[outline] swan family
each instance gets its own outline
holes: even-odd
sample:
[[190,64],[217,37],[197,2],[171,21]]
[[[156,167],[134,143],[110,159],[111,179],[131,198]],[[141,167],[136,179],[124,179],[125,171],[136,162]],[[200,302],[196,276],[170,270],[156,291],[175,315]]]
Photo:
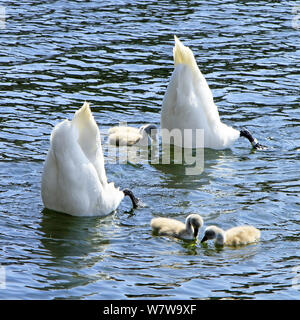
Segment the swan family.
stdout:
[[[139,208],[140,202],[131,190],[115,187],[113,182],[108,182],[106,174],[99,127],[94,118],[88,102],[84,102],[83,106],[75,112],[71,121],[67,119],[57,124],[51,132],[50,145],[43,168],[41,188],[41,195],[44,206],[49,209],[75,216],[107,216],[116,210],[125,196],[130,197],[133,208]],[[170,132],[175,129],[180,131],[182,139],[181,146],[189,148],[201,147],[210,148],[218,150],[230,148],[239,137],[247,138],[255,150],[264,148],[247,129],[237,130],[221,122],[217,107],[214,102],[212,93],[206,81],[197,64],[192,51],[181,43],[175,35],[175,45],[173,49],[174,69],[162,102],[160,127],[162,132],[162,139],[165,143],[163,132]],[[203,225],[203,218],[198,214],[191,214],[186,217],[185,223],[171,218],[160,217],[151,219],[150,225],[154,234],[188,240],[196,240],[200,229]],[[146,124],[139,128],[120,126],[110,128],[108,132],[108,142],[116,146],[130,146],[134,145],[145,146],[157,140],[157,127],[153,124]],[[214,238],[216,245],[242,245],[258,241],[260,237],[260,231],[252,226],[245,226],[235,227],[225,231],[217,226],[209,226],[205,230],[201,243]],[[186,130],[202,130],[204,135],[204,145],[199,146],[194,136],[186,136]]]

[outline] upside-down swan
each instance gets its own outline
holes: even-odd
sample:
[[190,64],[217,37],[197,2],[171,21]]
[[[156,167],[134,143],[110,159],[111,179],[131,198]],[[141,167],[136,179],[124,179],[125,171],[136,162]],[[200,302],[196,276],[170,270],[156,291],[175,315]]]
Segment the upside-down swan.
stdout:
[[51,133],[50,142],[50,147],[46,158],[43,170],[41,192],[43,203],[46,208],[76,216],[104,216],[113,212],[119,205],[125,195],[129,196],[135,208],[138,206],[138,200],[130,190],[126,189],[122,191],[114,187],[114,182],[108,183],[105,170],[103,153],[102,149],[99,129],[94,119],[88,103],[86,101],[81,108],[76,111],[72,120],[65,120],[57,124]]
[[[174,69],[164,96],[161,113],[161,126],[163,143],[168,143],[168,135],[164,140],[164,129],[169,132],[175,129],[180,130],[182,137],[181,143],[185,147],[203,147],[215,149],[224,149],[228,148],[241,136],[247,138],[255,149],[260,149],[264,148],[251,134],[247,129],[237,130],[221,122],[219,115],[218,109],[214,102],[212,93],[207,83],[205,78],[199,69],[191,49],[183,45],[175,35],[175,46],[173,49]],[[204,147],[201,139],[201,145],[197,144],[195,133],[196,129],[204,129]],[[185,129],[192,129],[193,134],[186,133]]]

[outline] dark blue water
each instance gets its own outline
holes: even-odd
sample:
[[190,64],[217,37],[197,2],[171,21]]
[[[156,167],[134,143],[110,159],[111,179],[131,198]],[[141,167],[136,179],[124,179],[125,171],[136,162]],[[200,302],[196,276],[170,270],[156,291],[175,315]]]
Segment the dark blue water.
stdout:
[[[0,284],[0,299],[188,299],[201,298],[300,299],[300,289],[298,285],[300,268],[299,249],[300,227],[299,175],[300,141],[299,136],[300,30],[297,26],[297,14],[291,12],[297,1],[276,2],[262,1],[84,1],[5,1],[5,26],[0,31],[0,275],[5,284]],[[162,101],[173,67],[172,51],[174,33],[193,50],[197,61],[213,92],[222,121],[237,128],[246,127],[269,149],[265,151],[252,151],[248,142],[242,138],[228,151],[205,150],[204,172],[196,176],[186,176],[184,165],[113,163],[106,161],[107,178],[118,186],[131,188],[147,206],[133,211],[129,200],[124,200],[114,214],[104,218],[77,218],[44,210],[40,194],[42,168],[49,145],[49,137],[54,125],[66,118],[70,118],[85,100],[89,101],[101,132],[105,149],[108,128],[122,121],[134,126],[149,122],[159,124]],[[172,217],[182,221],[191,213],[201,213],[206,225],[215,224],[225,229],[239,224],[251,224],[262,230],[261,242],[244,247],[216,249],[213,244],[191,243],[152,235],[149,223],[152,218],[159,216]]]

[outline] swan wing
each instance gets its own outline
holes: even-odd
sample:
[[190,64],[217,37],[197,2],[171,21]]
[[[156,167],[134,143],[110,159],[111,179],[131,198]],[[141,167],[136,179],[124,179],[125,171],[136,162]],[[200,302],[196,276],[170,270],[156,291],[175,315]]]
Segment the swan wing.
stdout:
[[173,55],[175,67],[170,80],[163,102],[163,109],[167,114],[178,113],[181,119],[186,120],[187,124],[191,120],[193,116],[197,115],[196,120],[191,122],[195,124],[197,120],[203,123],[208,121],[210,124],[214,124],[220,121],[218,110],[214,102],[212,93],[204,77],[198,67],[192,51],[181,43],[179,39],[175,35],[175,45],[173,49]]
[[97,194],[101,194],[103,189],[98,177],[95,167],[91,163],[84,154],[77,141],[78,133],[76,129],[69,120],[65,120],[56,126],[52,132],[51,139],[50,148],[48,152],[43,172],[42,181],[42,197],[45,206],[50,209],[75,215],[88,215],[91,211],[91,204],[95,202],[97,198]]
[[105,171],[103,154],[101,142],[100,132],[98,127],[95,121],[89,105],[86,101],[81,108],[76,111],[72,121],[72,125],[75,126],[78,132],[78,143],[85,155],[95,168],[101,183],[103,185],[107,184],[107,179]]

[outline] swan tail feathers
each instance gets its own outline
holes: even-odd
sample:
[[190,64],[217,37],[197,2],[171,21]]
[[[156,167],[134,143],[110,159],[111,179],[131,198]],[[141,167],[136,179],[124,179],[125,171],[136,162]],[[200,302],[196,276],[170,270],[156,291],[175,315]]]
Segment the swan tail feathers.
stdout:
[[73,121],[77,123],[85,123],[89,121],[94,121],[94,118],[90,109],[90,107],[89,103],[85,101],[83,105],[80,109],[76,111],[74,116]]
[[97,144],[97,148],[101,146],[100,136],[100,132],[93,115],[91,111],[89,103],[85,101],[81,108],[75,112],[72,122],[72,125],[78,130],[79,136],[79,143],[84,150],[86,151],[89,146],[92,153],[94,148],[93,146]]
[[174,35],[175,42],[175,46],[173,48],[173,54],[174,62],[175,66],[179,64],[185,64],[190,66],[193,67],[197,66],[192,50],[188,47],[184,46],[180,40],[178,39],[176,35]]

